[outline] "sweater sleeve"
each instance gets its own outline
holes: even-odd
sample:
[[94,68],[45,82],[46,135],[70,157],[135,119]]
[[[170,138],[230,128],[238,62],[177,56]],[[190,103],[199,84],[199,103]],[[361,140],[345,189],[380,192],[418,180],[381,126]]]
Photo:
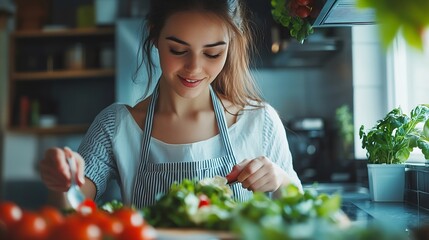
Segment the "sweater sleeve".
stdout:
[[293,164],[292,157],[289,147],[285,129],[283,124],[278,114],[274,108],[268,104],[266,104],[265,109],[265,116],[263,130],[263,150],[266,156],[272,161],[282,168],[287,174],[292,184],[296,185],[302,191],[302,186],[297,174],[293,168]]
[[118,177],[118,172],[112,149],[112,142],[115,130],[115,105],[111,105],[99,113],[89,128],[78,149],[79,154],[83,157],[85,164],[85,176],[91,180],[96,185],[96,195],[95,199],[98,200],[103,194],[109,181]]

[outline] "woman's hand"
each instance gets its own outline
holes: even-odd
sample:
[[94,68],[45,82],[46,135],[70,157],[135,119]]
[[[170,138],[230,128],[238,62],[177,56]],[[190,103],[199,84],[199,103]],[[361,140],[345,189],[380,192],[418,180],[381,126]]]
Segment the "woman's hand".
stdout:
[[71,182],[71,178],[70,169],[65,155],[72,156],[77,167],[77,174],[76,178],[78,185],[82,186],[84,183],[84,162],[82,157],[77,153],[66,147],[65,149],[57,148],[51,148],[46,151],[44,159],[41,160],[39,166],[42,180],[49,189],[58,192],[64,192],[68,190],[70,186]]
[[286,185],[290,182],[285,171],[278,166],[267,158],[263,156],[250,160],[245,160],[241,162],[234,166],[232,170],[226,177],[229,183],[231,181],[237,180],[242,183],[242,186],[247,189],[252,191],[267,192],[272,192],[278,190],[282,186]]

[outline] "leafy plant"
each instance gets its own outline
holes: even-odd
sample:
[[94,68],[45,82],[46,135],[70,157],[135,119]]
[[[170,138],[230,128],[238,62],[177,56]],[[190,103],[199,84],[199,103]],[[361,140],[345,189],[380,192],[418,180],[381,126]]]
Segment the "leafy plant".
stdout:
[[357,6],[364,8],[374,8],[377,20],[380,23],[381,39],[385,46],[390,45],[395,37],[401,31],[405,39],[410,45],[421,50],[423,49],[423,34],[425,28],[429,27],[429,19],[427,15],[429,8],[429,1],[425,0],[402,1],[398,0],[357,0]]
[[[359,135],[362,140],[362,148],[367,150],[368,163],[379,164],[395,164],[405,162],[409,157],[411,152],[416,147],[422,150],[425,159],[429,159],[429,104],[421,104],[412,109],[409,116],[403,113],[400,107],[394,109],[387,114],[384,119],[379,120],[376,125],[367,132],[364,131],[364,126],[362,125],[359,132]],[[418,123],[424,123],[423,129],[418,127]]]
[[303,43],[308,36],[314,32],[313,28],[311,23],[312,19],[316,18],[320,12],[320,7],[319,0],[271,0],[271,4],[273,8],[272,13],[273,19],[288,29],[291,36],[296,39],[300,42]]
[[348,105],[342,105],[341,107],[337,108],[335,114],[335,118],[339,133],[339,135],[341,142],[341,153],[343,157],[350,157],[351,151],[353,144],[354,137],[354,133],[353,116],[350,109]]

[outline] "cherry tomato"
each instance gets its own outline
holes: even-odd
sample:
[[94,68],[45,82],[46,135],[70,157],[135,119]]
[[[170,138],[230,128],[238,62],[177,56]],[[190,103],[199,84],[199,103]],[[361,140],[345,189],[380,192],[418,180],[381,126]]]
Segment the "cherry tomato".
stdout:
[[15,223],[19,221],[22,217],[23,213],[21,208],[16,204],[12,202],[8,201],[5,201],[0,203],[0,219],[4,224],[6,229],[8,229]]
[[48,225],[49,229],[50,228],[54,227],[64,222],[64,217],[61,212],[57,209],[51,206],[43,206],[38,212],[45,220]]
[[209,206],[210,204],[210,200],[205,194],[201,194],[200,196],[199,194],[199,204],[198,208],[204,207],[205,206]]
[[305,18],[309,16],[310,14],[310,10],[309,8],[304,6],[302,6],[298,7],[295,11],[295,14],[301,18]]
[[11,227],[7,234],[10,239],[21,240],[45,240],[48,235],[48,229],[47,224],[43,217],[33,212],[23,212],[23,215],[20,221],[19,221]]
[[125,227],[123,231],[117,238],[117,240],[149,240],[156,239],[156,234],[155,230],[152,226],[145,224],[144,224],[140,226],[129,226]]
[[96,211],[97,207],[96,203],[91,199],[87,198],[89,199],[85,199],[78,207],[77,211],[85,214],[90,213]]
[[71,215],[65,218],[65,221],[53,229],[50,234],[48,240],[60,240],[58,239],[65,240],[102,240],[102,236],[101,229],[95,224],[85,220],[81,215],[75,214],[76,215]]
[[143,216],[139,211],[132,209],[128,207],[124,207],[117,210],[112,213],[112,216],[118,219],[123,224],[125,228],[129,226],[140,226],[144,224],[144,221]]
[[123,225],[120,221],[119,219],[115,218],[105,211],[99,210],[96,211],[83,217],[85,221],[95,224],[100,228],[104,237],[113,237],[113,238],[119,235],[123,230]]

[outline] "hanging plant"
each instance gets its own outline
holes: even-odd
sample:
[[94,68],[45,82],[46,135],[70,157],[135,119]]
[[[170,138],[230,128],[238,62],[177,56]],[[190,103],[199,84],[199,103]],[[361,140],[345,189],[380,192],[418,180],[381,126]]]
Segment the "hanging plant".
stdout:
[[294,38],[303,43],[306,38],[313,33],[312,23],[319,14],[321,8],[319,0],[271,0],[272,10],[272,15],[275,21],[279,23],[283,26],[289,29],[290,35]]

